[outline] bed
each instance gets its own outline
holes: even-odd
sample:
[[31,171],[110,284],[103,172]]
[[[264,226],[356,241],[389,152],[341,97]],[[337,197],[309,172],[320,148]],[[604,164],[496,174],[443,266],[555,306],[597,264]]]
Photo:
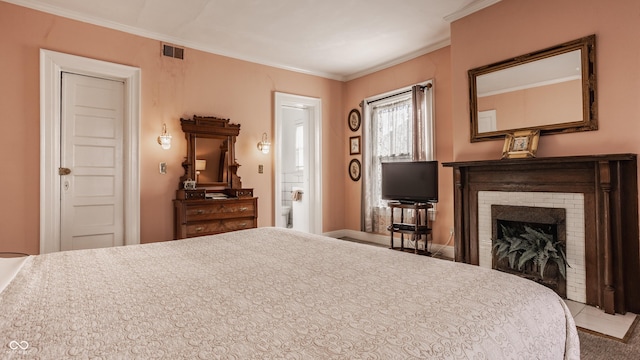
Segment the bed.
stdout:
[[515,276],[474,266],[284,229],[266,227],[176,241],[102,249],[72,251],[33,256],[23,259],[0,295],[0,357],[54,359],[71,358],[272,359],[579,359],[579,340],[572,316],[561,298],[549,289]]

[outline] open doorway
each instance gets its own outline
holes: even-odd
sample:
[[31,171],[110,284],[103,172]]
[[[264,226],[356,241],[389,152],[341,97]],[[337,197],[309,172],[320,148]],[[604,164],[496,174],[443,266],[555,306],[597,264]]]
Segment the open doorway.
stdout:
[[322,233],[322,190],[321,181],[322,177],[321,128],[321,99],[275,92],[275,195],[275,203],[274,210],[276,227],[288,227],[305,232],[316,233]]

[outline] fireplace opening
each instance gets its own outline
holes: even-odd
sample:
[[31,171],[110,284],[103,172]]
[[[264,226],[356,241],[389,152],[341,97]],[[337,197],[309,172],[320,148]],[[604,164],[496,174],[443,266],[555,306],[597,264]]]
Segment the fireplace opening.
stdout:
[[563,298],[567,298],[567,292],[566,269],[568,265],[566,258],[566,218],[565,209],[522,206],[491,205],[492,219],[492,268],[532,280],[552,289]]

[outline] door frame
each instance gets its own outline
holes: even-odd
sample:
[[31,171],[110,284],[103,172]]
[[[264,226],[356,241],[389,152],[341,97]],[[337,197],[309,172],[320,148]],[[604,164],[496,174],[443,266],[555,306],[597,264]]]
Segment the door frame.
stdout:
[[61,74],[65,72],[97,77],[124,82],[125,101],[124,110],[123,160],[124,190],[124,245],[140,244],[140,185],[139,162],[140,102],[141,69],[137,68],[48,50],[40,49],[40,254],[60,251],[60,177],[57,170],[60,166],[61,86]]
[[283,124],[283,115],[282,111],[283,107],[291,107],[309,109],[309,129],[312,133],[309,137],[312,142],[309,147],[314,151],[310,159],[312,165],[317,163],[317,166],[309,166],[309,187],[311,190],[309,206],[309,229],[310,233],[323,234],[323,227],[322,184],[322,102],[320,98],[315,98],[278,92],[274,92],[274,99],[275,136],[274,193],[274,222],[277,227],[280,221],[280,215],[282,211],[282,163],[281,159],[283,150],[281,141]]

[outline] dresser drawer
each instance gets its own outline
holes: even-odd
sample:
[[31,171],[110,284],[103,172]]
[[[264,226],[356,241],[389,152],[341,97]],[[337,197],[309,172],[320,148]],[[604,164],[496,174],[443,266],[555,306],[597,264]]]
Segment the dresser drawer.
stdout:
[[215,201],[214,203],[208,204],[188,205],[186,211],[186,219],[187,223],[195,221],[200,221],[218,219],[225,219],[243,217],[254,217],[256,212],[253,201],[248,201],[244,202],[240,201],[227,202],[223,201]]
[[187,237],[191,237],[198,236],[221,233],[232,231],[247,229],[255,227],[254,223],[254,219],[231,219],[227,220],[217,220],[204,223],[194,224],[188,224],[186,227],[187,233]]
[[208,199],[178,199],[174,200],[174,219],[175,223],[174,234],[175,239],[215,234],[258,227],[257,226],[257,219],[258,213],[257,198],[254,197],[250,198]]
[[227,189],[226,188],[225,193],[233,197],[240,198],[253,197],[253,189],[251,188],[244,188],[242,189]]

